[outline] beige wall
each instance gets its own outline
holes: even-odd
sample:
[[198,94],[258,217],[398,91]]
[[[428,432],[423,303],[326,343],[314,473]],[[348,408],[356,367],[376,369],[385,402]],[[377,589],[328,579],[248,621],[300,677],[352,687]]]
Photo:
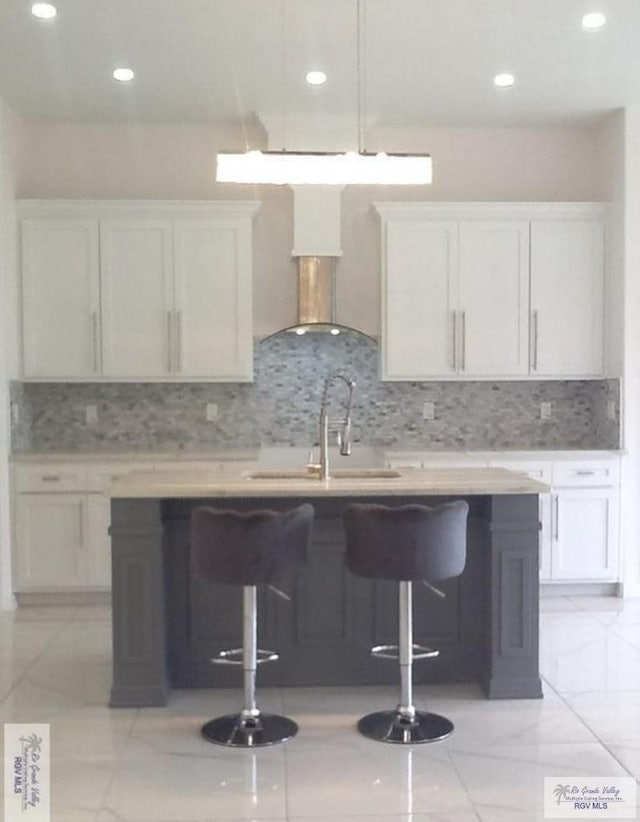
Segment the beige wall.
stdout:
[[9,427],[9,380],[18,374],[16,255],[15,230],[15,182],[14,175],[17,164],[17,155],[20,142],[20,121],[0,98],[0,610],[12,609],[15,605],[11,584],[11,560],[10,537],[11,532],[9,494],[9,466],[8,459],[10,450]]
[[638,319],[640,315],[640,107],[626,108],[622,124],[624,131],[624,169],[621,189],[624,193],[624,289],[623,299],[624,311],[624,351],[623,392],[624,446],[626,453],[623,461],[621,522],[622,526],[622,542],[624,553],[624,588],[627,595],[640,596],[640,509],[638,502],[640,495],[640,325]]
[[605,312],[606,343],[606,373],[612,376],[622,376],[624,367],[624,245],[625,179],[625,112],[621,108],[603,120],[597,132],[598,146],[597,154],[600,160],[602,198],[610,203],[605,249],[606,253],[607,285]]
[[[213,182],[215,148],[236,148],[261,137],[207,126],[145,125],[132,126],[32,123],[25,129],[24,151],[18,184],[18,196],[52,198],[257,199],[264,203],[256,222],[255,263],[255,334],[262,335],[292,323],[295,317],[295,270],[290,260],[292,197],[290,189],[220,186]],[[427,189],[352,187],[343,192],[342,228],[343,256],[338,268],[339,321],[356,326],[373,335],[379,332],[379,251],[378,224],[370,203],[387,199],[472,200],[599,200],[602,195],[598,129],[547,128],[541,129],[372,129],[369,149],[384,148],[390,151],[428,151],[434,159],[434,184]]]

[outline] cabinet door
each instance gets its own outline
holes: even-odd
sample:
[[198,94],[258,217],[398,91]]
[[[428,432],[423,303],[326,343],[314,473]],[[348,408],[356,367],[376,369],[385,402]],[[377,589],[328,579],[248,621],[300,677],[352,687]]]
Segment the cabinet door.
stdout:
[[88,587],[108,590],[111,586],[111,545],[108,531],[110,524],[110,499],[100,494],[89,494],[87,498],[87,524],[86,533],[87,571]]
[[175,318],[173,310],[172,222],[160,220],[125,219],[100,221],[100,230],[103,345],[103,376],[127,378],[154,378],[166,376],[175,370],[173,339],[175,335]]
[[459,371],[466,376],[493,376],[527,374],[528,370],[529,222],[503,221],[464,221],[459,224]]
[[557,580],[586,580],[613,581],[618,579],[618,504],[619,498],[617,489],[580,489],[559,489],[554,495],[552,559],[552,579]]
[[19,494],[16,499],[16,572],[15,587],[17,591],[60,590],[86,588],[88,577],[88,565],[85,538],[87,526],[86,499],[85,494]]
[[215,221],[179,220],[174,223],[176,302],[176,367],[181,375],[190,378],[214,378],[240,380],[252,380],[252,288],[251,233],[246,221],[220,220]]
[[603,368],[603,227],[600,220],[562,221],[534,221],[531,226],[531,303],[532,343],[531,372],[543,376],[588,376],[601,375]]
[[99,242],[97,221],[80,219],[29,219],[22,222],[22,280],[24,376],[38,378],[91,377],[99,373]]
[[383,340],[382,379],[404,380],[451,375],[455,372],[454,330],[454,311],[457,299],[456,286],[457,227],[455,222],[423,221],[391,222],[386,224],[384,256],[382,336]]

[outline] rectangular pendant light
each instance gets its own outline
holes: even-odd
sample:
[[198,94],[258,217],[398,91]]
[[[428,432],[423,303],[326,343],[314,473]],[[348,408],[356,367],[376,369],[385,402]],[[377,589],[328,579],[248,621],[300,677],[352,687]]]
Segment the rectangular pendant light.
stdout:
[[432,163],[430,155],[417,155],[353,152],[343,153],[250,151],[245,153],[231,152],[218,152],[217,157],[216,182],[232,183],[292,185],[421,185],[432,183]]

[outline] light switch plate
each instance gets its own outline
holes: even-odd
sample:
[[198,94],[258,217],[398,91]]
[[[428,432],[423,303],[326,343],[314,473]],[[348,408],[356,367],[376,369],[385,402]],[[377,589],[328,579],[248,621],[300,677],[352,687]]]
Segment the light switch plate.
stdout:
[[218,414],[218,405],[215,403],[206,403],[205,416],[206,421],[213,422],[217,420]]
[[540,420],[547,420],[551,419],[552,415],[552,402],[540,402]]
[[85,420],[87,424],[96,424],[98,421],[98,406],[94,404],[90,404],[85,407]]
[[607,400],[607,410],[606,414],[608,419],[615,422],[616,416],[616,404],[615,400]]

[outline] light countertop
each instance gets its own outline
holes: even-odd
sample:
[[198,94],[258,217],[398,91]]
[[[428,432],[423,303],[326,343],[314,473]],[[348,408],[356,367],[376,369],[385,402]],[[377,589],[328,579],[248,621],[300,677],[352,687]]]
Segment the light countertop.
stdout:
[[522,474],[501,468],[462,468],[400,469],[397,477],[379,476],[365,471],[359,476],[338,476],[324,481],[301,472],[274,472],[274,476],[267,478],[252,478],[249,470],[224,479],[205,468],[179,471],[133,471],[113,481],[105,493],[112,498],[279,497],[441,496],[457,495],[536,494],[549,492],[549,487]]
[[[236,449],[177,449],[141,450],[137,449],[62,451],[30,451],[11,454],[11,461],[16,464],[59,462],[106,463],[119,461],[124,462],[139,462],[143,465],[152,462],[210,462],[214,461],[253,462],[263,465],[292,467],[305,465],[309,448],[274,447],[270,448]],[[571,450],[430,450],[426,448],[372,448],[355,444],[353,448],[353,456],[339,461],[343,465],[377,465],[391,459],[419,459],[425,462],[443,460],[459,462],[487,461],[580,460],[604,459],[625,455],[623,450]]]

